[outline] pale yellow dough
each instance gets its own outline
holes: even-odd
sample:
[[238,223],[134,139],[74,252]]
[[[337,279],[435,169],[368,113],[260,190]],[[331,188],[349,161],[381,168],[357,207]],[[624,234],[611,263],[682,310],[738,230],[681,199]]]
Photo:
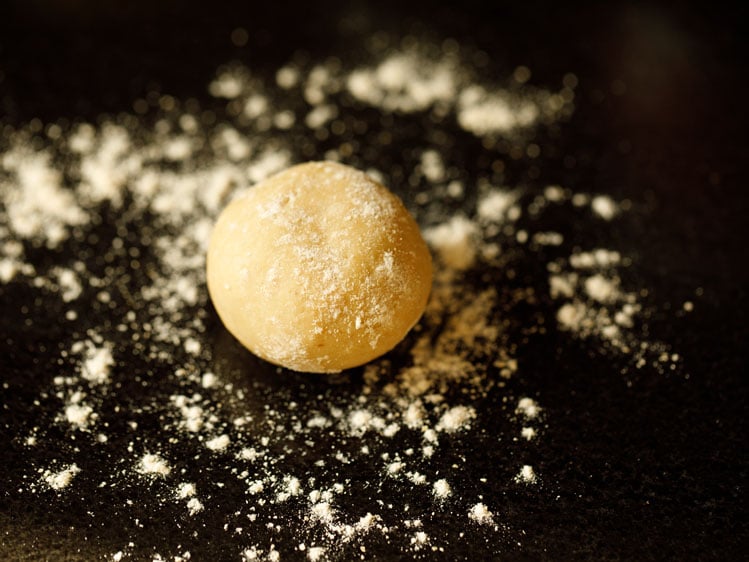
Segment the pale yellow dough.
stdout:
[[356,169],[332,162],[313,162],[294,166],[258,184],[228,205],[219,217],[212,234],[207,259],[207,282],[212,301],[225,326],[240,342],[258,356],[289,369],[310,372],[335,372],[366,363],[393,348],[410,330],[424,311],[433,280],[431,256],[417,225],[399,199],[387,189]]

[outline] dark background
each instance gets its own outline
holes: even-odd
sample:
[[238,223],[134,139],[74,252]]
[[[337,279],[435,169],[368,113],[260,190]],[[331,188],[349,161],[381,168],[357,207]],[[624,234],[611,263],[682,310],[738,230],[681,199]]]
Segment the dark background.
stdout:
[[[567,171],[566,182],[648,206],[648,217],[626,220],[615,235],[622,251],[636,256],[639,286],[651,287],[660,308],[648,327],[654,338],[669,342],[684,355],[684,373],[637,378],[603,376],[590,348],[581,342],[558,357],[541,358],[534,376],[552,424],[539,447],[539,467],[559,480],[548,484],[559,498],[542,505],[530,499],[507,517],[534,537],[507,558],[530,559],[744,559],[749,548],[746,532],[748,319],[747,185],[749,81],[747,8],[709,3],[674,7],[648,3],[461,3],[460,7],[430,2],[310,2],[291,7],[279,3],[158,1],[121,2],[14,0],[0,6],[0,123],[21,124],[38,117],[41,121],[95,119],[98,114],[132,110],[133,100],[156,89],[183,98],[206,98],[205,87],[218,65],[237,58],[259,68],[276,68],[300,48],[319,55],[336,54],[357,37],[381,29],[451,37],[486,51],[497,69],[509,70],[522,63],[532,69],[534,84],[557,84],[564,73],[573,71],[580,79],[575,115],[565,131],[564,144],[580,165]],[[54,524],[60,515],[29,507],[32,519],[19,512],[11,491],[0,485],[0,541],[13,556],[56,559],[79,549],[80,529],[67,531]],[[248,30],[248,44],[237,48],[228,37],[237,26]],[[683,316],[676,313],[686,299],[695,301],[695,312]],[[0,341],[5,368],[11,351]],[[99,552],[92,538],[90,554]]]

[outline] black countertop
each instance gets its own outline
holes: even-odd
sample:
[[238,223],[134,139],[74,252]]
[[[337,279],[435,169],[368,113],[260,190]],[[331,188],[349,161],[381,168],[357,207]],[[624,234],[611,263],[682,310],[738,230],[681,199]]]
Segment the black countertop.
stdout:
[[[133,2],[115,8],[94,2],[17,1],[4,4],[0,21],[0,126],[24,127],[34,119],[68,125],[133,110],[133,102],[153,91],[210,104],[206,86],[220,65],[236,59],[261,75],[270,75],[302,48],[310,61],[360,52],[364,39],[383,29],[395,37],[409,34],[439,42],[448,37],[485,55],[487,76],[507,76],[519,65],[530,67],[534,86],[556,88],[567,72],[578,77],[573,115],[535,140],[547,153],[534,166],[506,165],[504,183],[535,189],[550,183],[631,202],[633,211],[600,229],[586,219],[560,227],[575,245],[610,246],[631,259],[622,282],[648,290],[642,297],[651,312],[638,330],[680,357],[674,369],[633,368],[627,356],[600,352],[600,341],[573,338],[555,329],[522,345],[516,354],[521,367],[510,385],[514,397],[530,394],[543,406],[544,427],[528,458],[541,481],[533,487],[506,484],[528,453],[512,441],[513,421],[491,413],[500,391],[475,400],[484,429],[449,442],[445,454],[434,460],[447,470],[461,458],[461,495],[454,507],[421,506],[409,487],[392,486],[372,496],[367,485],[381,476],[364,466],[347,473],[351,513],[365,513],[375,499],[414,501],[438,550],[409,548],[396,535],[371,535],[325,552],[330,558],[399,559],[740,559],[746,557],[747,405],[748,330],[745,164],[749,157],[747,122],[746,9],[710,6],[672,8],[649,4],[521,3],[499,6],[470,2],[461,8],[425,3],[325,3],[247,7],[245,3]],[[109,420],[109,444],[102,449],[75,435],[55,418],[61,407],[49,383],[65,364],[56,362],[71,339],[60,302],[19,280],[0,286],[1,439],[4,474],[0,482],[0,559],[111,559],[119,550],[136,559],[173,558],[189,550],[193,560],[238,560],[244,546],[272,543],[283,559],[304,559],[297,543],[316,534],[292,523],[268,527],[266,521],[285,522],[300,512],[297,504],[263,510],[257,526],[238,522],[246,491],[237,483],[214,487],[224,468],[180,441],[169,450],[171,458],[182,458],[191,479],[212,498],[205,513],[187,518],[183,505],[152,498],[166,492],[131,479],[105,491],[97,487],[113,461],[108,447],[126,447],[131,435],[117,407],[137,403],[139,394],[173,391],[161,377],[170,366],[116,356],[118,371],[129,371],[138,383],[125,381],[100,415]],[[278,377],[268,368],[258,370],[261,384],[246,387],[253,400],[299,402],[306,408],[318,397],[343,404],[361,391],[361,371],[330,380],[293,374]],[[66,493],[39,491],[30,480],[40,467],[51,466],[65,457],[85,465],[89,474]],[[219,361],[248,361],[207,308],[205,341]],[[28,260],[41,267],[80,258],[95,268],[97,247],[84,255],[29,250]],[[464,510],[480,498],[492,508],[501,531],[468,524]],[[165,437],[158,412],[140,412],[140,432],[154,441]],[[329,439],[307,459],[285,462],[303,476],[310,459],[325,457]],[[38,426],[44,449],[29,447],[24,440]],[[542,290],[546,279],[531,279],[537,264],[525,262],[531,285]],[[247,30],[246,41],[229,39],[236,28]],[[536,312],[517,307],[518,324]],[[244,535],[225,531],[225,525],[245,527]],[[490,437],[499,435],[506,439],[500,448]],[[566,219],[549,219],[548,230]],[[394,440],[411,439],[402,431]]]

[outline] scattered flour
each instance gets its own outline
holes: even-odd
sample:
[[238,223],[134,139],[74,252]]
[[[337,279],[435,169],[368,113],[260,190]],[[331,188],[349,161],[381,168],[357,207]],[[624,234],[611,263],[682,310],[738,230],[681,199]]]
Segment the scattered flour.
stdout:
[[524,465],[516,476],[515,481],[519,483],[532,484],[536,483],[538,479],[534,470],[531,465]]
[[602,218],[606,220],[611,220],[619,211],[619,207],[614,201],[614,200],[607,196],[595,196],[591,203],[591,207],[594,212]]
[[[592,220],[613,221],[628,208],[608,196],[574,192],[572,186],[505,186],[500,138],[514,160],[538,158],[543,149],[530,141],[537,130],[572,115],[576,78],[568,74],[558,92],[532,87],[530,70],[521,66],[503,85],[475,79],[476,70],[447,42],[444,47],[374,45],[371,61],[352,67],[347,61],[295,59],[268,75],[238,64],[222,67],[207,88],[213,99],[204,106],[156,92],[149,94],[159,106],[145,120],[135,114],[101,118],[96,124],[51,124],[41,129],[5,127],[0,160],[0,297],[10,306],[23,289],[59,313],[63,333],[49,379],[34,383],[41,397],[58,399],[59,415],[24,434],[26,448],[47,449],[62,459],[74,449],[111,459],[111,466],[86,469],[87,478],[100,480],[124,506],[130,506],[126,491],[147,481],[155,493],[140,498],[140,510],[164,515],[175,505],[196,524],[227,533],[227,556],[248,560],[279,560],[281,555],[312,560],[367,558],[369,545],[387,544],[394,559],[447,549],[441,527],[448,521],[466,534],[496,532],[496,554],[517,537],[495,523],[487,477],[466,487],[464,477],[479,454],[517,474],[510,486],[538,481],[527,454],[540,440],[538,423],[548,418],[523,376],[518,353],[532,335],[558,328],[560,336],[607,344],[599,351],[633,358],[637,369],[650,362],[671,369],[680,359],[663,344],[649,341],[637,326],[647,313],[640,291],[629,287],[620,272],[632,262],[613,248],[570,248],[571,233],[561,227],[541,229],[544,208],[590,208]],[[244,354],[215,326],[205,290],[205,251],[215,216],[237,194],[293,163],[322,156],[367,170],[404,195],[436,257],[433,293],[421,322],[396,352],[362,368],[360,378],[344,374],[322,381],[283,373]],[[449,148],[458,138],[471,141],[494,161],[488,170],[468,172]],[[34,481],[57,491],[72,486],[79,467],[68,458],[68,467],[56,473],[29,465]],[[418,127],[420,142],[391,167],[392,143],[400,122]],[[136,533],[128,537],[112,559],[150,555],[166,547]],[[502,417],[514,427],[494,451],[477,445],[493,417]],[[549,272],[537,285],[519,281],[540,262]],[[60,251],[74,260],[36,259],[30,248]],[[128,508],[118,511],[114,526],[141,525]],[[191,554],[180,544],[171,559],[188,560]],[[166,522],[156,534],[170,541],[172,530]],[[18,488],[32,495],[37,488],[20,483]],[[93,497],[79,500],[95,509]]]
[[531,427],[523,427],[521,431],[521,436],[525,439],[529,441],[537,437],[537,431],[535,428]]
[[55,473],[46,470],[43,475],[43,479],[49,487],[55,490],[61,490],[67,487],[73,479],[80,471],[79,467],[75,463]]
[[196,493],[196,488],[194,484],[190,483],[183,483],[178,487],[176,495],[178,499],[183,499],[194,496]]
[[223,434],[207,441],[206,443],[206,447],[213,451],[222,451],[227,448],[230,443],[230,438],[227,434]]
[[515,412],[522,415],[525,419],[532,420],[538,417],[541,411],[541,409],[536,401],[528,397],[522,397],[518,402]]
[[453,407],[444,413],[441,417],[435,428],[438,431],[442,431],[450,433],[466,429],[470,426],[471,421],[476,417],[476,412],[473,408],[460,405]]
[[444,479],[440,479],[435,482],[433,486],[433,492],[435,496],[440,499],[444,499],[450,496],[452,492],[452,490],[448,482]]
[[76,403],[70,403],[65,409],[65,418],[70,424],[80,429],[86,428],[89,424],[94,409],[88,405]]
[[102,384],[108,382],[111,367],[114,365],[111,349],[109,345],[103,345],[97,348],[94,343],[90,341],[86,345],[86,351],[81,366],[81,374],[83,378],[93,383]]
[[447,266],[455,270],[465,270],[474,265],[477,254],[477,239],[478,229],[476,224],[465,217],[457,214],[444,224],[427,229],[424,233],[424,237]]
[[169,476],[171,472],[171,468],[165,459],[155,454],[146,453],[141,459],[138,464],[137,470],[143,474],[160,476],[164,477]]
[[195,515],[200,512],[204,509],[204,505],[198,499],[193,497],[194,498],[189,499],[187,503],[187,508],[190,515]]
[[425,57],[416,50],[411,50],[390,54],[374,68],[364,68],[356,70],[347,77],[346,84],[349,91],[356,99],[387,111],[397,111],[408,113],[426,110],[439,103],[452,104],[458,90],[460,78],[456,68],[457,61],[448,58],[438,61]]
[[518,196],[515,193],[498,189],[493,189],[482,198],[477,205],[477,212],[479,219],[486,221],[500,222],[515,202]]
[[490,524],[494,524],[493,513],[489,510],[485,504],[481,503],[477,503],[469,509],[468,517],[472,520],[480,524],[485,525]]

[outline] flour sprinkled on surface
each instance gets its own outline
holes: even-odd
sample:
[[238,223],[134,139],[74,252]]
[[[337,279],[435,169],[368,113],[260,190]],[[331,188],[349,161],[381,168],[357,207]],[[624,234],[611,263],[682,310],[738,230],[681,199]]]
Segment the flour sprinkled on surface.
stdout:
[[73,479],[80,471],[80,470],[76,464],[73,464],[55,473],[48,471],[44,471],[43,478],[49,487],[55,490],[61,490],[67,487]]
[[[6,128],[0,147],[0,297],[26,323],[18,329],[39,329],[54,360],[34,364],[35,379],[12,379],[7,388],[33,394],[28,408],[39,415],[33,426],[16,429],[28,476],[15,484],[19,494],[33,499],[52,489],[71,503],[53,508],[80,510],[99,523],[101,501],[115,507],[119,543],[110,557],[188,560],[220,533],[234,549],[224,555],[246,560],[367,558],[369,545],[386,545],[394,557],[425,556],[459,545],[465,536],[483,537],[495,557],[525,533],[506,518],[508,491],[540,495],[554,478],[533,456],[554,421],[530,375],[534,342],[554,334],[551,352],[572,342],[587,342],[603,356],[617,359],[625,373],[636,369],[675,370],[681,358],[664,343],[651,340],[642,325],[654,306],[625,274],[633,260],[618,249],[580,237],[567,219],[546,225],[546,214],[587,215],[602,232],[630,210],[629,203],[573,187],[532,181],[544,148],[539,134],[573,116],[577,78],[567,74],[554,89],[532,86],[530,69],[518,66],[503,82],[478,80],[479,70],[449,42],[402,47],[379,40],[362,62],[299,56],[271,72],[235,64],[218,69],[203,105],[154,91],[152,112],[101,117],[96,123],[52,123],[42,127]],[[417,220],[435,258],[435,280],[425,314],[409,336],[389,354],[357,370],[324,377],[281,371],[249,355],[219,325],[205,291],[205,254],[214,218],[237,194],[296,162],[323,158],[360,168],[397,191]],[[507,167],[527,165],[529,181],[515,181]],[[354,318],[356,329],[367,329],[366,318]],[[280,342],[291,351],[296,341]]]

